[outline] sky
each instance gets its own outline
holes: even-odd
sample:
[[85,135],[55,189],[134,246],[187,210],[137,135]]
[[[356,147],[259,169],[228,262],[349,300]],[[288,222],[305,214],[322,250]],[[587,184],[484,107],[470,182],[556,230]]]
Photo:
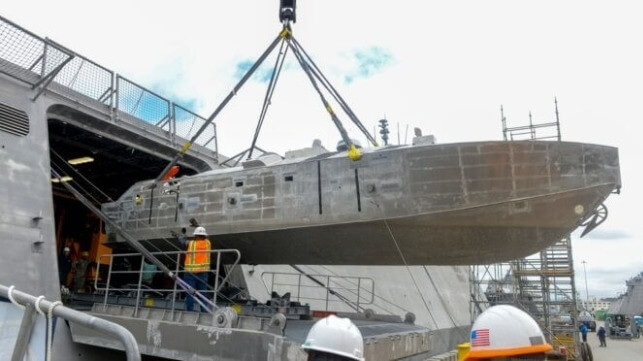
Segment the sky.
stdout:
[[[643,270],[643,223],[638,215],[643,175],[637,156],[642,156],[643,49],[641,45],[643,3],[639,1],[455,1],[299,0],[294,35],[370,131],[382,117],[388,118],[393,143],[399,138],[410,141],[415,127],[421,128],[425,134],[434,134],[440,143],[502,139],[499,108],[502,104],[510,126],[527,124],[530,110],[536,123],[554,121],[553,99],[558,98],[563,140],[611,145],[619,148],[623,186],[621,194],[608,198],[609,218],[598,229],[581,239],[576,231],[573,240],[578,292],[585,296],[585,281],[581,261],[586,261],[588,293],[601,297],[614,296],[625,289],[624,281]],[[111,1],[105,4],[87,1],[36,1],[5,1],[0,4],[0,14],[41,36],[46,36],[120,74],[208,117],[249,67],[280,31],[277,0],[217,1]],[[311,145],[315,137],[331,150],[340,138],[313,89],[291,54],[287,59],[258,141],[260,147],[281,153]],[[220,152],[230,155],[249,148],[274,59],[273,55],[217,118]],[[354,126],[346,126],[352,138],[367,142]]]

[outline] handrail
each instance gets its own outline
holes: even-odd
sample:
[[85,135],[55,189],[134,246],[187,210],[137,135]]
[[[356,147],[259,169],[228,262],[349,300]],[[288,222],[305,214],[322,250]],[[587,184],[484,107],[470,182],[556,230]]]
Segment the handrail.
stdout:
[[[202,124],[206,122],[205,118],[140,85],[48,38],[43,38],[0,15],[0,42],[3,46],[0,50],[0,73],[39,88],[34,100],[48,90],[73,101],[92,107],[96,106],[96,102],[100,103],[102,109],[109,112],[109,117],[112,122],[125,120],[140,128],[145,129],[137,120],[153,126],[160,120],[167,119],[168,129],[156,126],[166,132],[161,135],[173,144],[183,143],[183,138],[188,139],[190,134],[183,134],[185,129],[176,129],[176,110],[190,114],[192,122]],[[218,162],[218,145],[216,127],[213,123],[206,136],[200,138],[194,142],[213,152]],[[136,107],[129,109],[135,103]],[[125,114],[129,117],[120,117]]]
[[[174,313],[177,293],[181,293],[185,291],[177,287],[177,282],[175,279],[173,288],[161,288],[143,287],[143,273],[164,273],[160,270],[152,271],[147,271],[143,269],[144,256],[139,253],[124,253],[120,254],[107,254],[99,255],[97,265],[97,274],[100,274],[100,267],[106,265],[101,260],[108,257],[107,265],[108,269],[107,274],[107,279],[104,287],[99,287],[98,282],[98,276],[94,281],[94,290],[106,292],[103,303],[106,307],[110,291],[136,291],[136,296],[135,315],[137,315],[140,304],[142,292],[171,292],[172,296],[171,308],[171,312]],[[234,269],[240,261],[241,255],[237,249],[215,249],[208,251],[194,251],[194,253],[209,253],[215,268],[207,272],[214,274],[214,288],[199,292],[203,294],[212,293],[212,303],[216,305],[218,293],[230,277],[231,271],[223,278],[219,275],[219,268],[222,256],[230,253],[234,258],[230,270]],[[111,287],[111,282],[113,274],[138,274],[139,276],[135,287],[126,288],[118,287]],[[165,252],[149,252],[155,256],[165,256],[173,262],[177,267],[174,271],[178,279],[181,273],[190,273],[180,268],[180,261],[181,255],[185,255],[189,251],[167,251]],[[115,269],[114,264],[114,260],[119,258],[126,259],[132,257],[140,257],[141,263],[139,269],[123,270]]]
[[[359,311],[363,305],[369,305],[374,302],[375,292],[374,280],[369,277],[347,276],[343,276],[328,274],[307,274],[291,272],[263,272],[261,275],[261,280],[267,292],[270,294],[275,291],[275,286],[282,286],[288,289],[297,289],[297,294],[291,296],[298,301],[302,299],[316,301],[324,301],[328,312],[329,302],[341,302],[345,303]],[[308,289],[318,290],[325,289],[325,298],[302,295],[302,291]],[[302,280],[307,280],[312,277],[320,281],[320,284],[302,284]],[[275,276],[284,276],[291,279],[298,279],[290,283],[286,280],[280,281],[279,279],[275,280]],[[356,300],[352,300],[347,296],[337,291],[345,291],[351,294]],[[338,284],[339,280],[348,283],[348,286]],[[270,286],[269,288],[266,275],[270,277]],[[331,296],[336,296],[338,300],[331,299]],[[333,286],[333,282],[337,283]]]
[[[81,312],[72,309],[61,305],[53,308],[52,314],[69,321],[112,336],[120,341],[124,348],[128,361],[140,361],[141,357],[137,342],[132,333],[122,326],[112,322]],[[40,299],[34,296],[14,289],[11,293],[11,297],[18,303],[24,305],[29,305],[36,307],[38,301],[38,307],[48,309],[54,304],[46,299]],[[9,287],[0,284],[0,295],[9,299]]]

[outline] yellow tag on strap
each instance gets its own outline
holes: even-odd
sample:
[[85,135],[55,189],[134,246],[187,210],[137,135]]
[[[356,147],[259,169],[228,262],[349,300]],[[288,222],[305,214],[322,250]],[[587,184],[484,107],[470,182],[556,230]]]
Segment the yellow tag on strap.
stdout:
[[356,161],[360,160],[362,156],[361,152],[353,143],[348,150],[348,156],[350,160]]

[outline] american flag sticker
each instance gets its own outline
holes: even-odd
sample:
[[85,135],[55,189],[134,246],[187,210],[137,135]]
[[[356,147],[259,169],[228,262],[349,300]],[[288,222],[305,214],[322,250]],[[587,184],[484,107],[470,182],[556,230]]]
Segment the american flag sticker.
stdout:
[[489,329],[477,329],[479,330],[475,330],[471,331],[471,346],[474,347],[490,346],[489,335]]

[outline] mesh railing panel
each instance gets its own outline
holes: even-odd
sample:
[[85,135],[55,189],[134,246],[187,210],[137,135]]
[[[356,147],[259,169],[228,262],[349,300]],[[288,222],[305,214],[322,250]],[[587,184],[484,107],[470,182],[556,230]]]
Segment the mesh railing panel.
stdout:
[[[174,115],[176,127],[176,135],[183,138],[190,140],[206,122],[206,119],[178,105],[174,104]],[[213,122],[201,133],[195,142],[197,144],[205,146],[210,149],[215,150],[215,143],[213,139],[215,136],[215,126]]]
[[[44,51],[44,55],[43,53],[45,63],[43,76],[46,76],[57,69],[59,67],[67,60],[71,57],[71,55],[56,47],[46,42],[45,41]],[[66,67],[69,64],[65,64]]]
[[113,73],[107,69],[88,60],[82,57],[77,56],[64,66],[54,79],[55,82],[93,99],[98,100],[105,103],[109,103],[109,95],[111,94]]
[[170,102],[156,94],[124,78],[119,76],[117,80],[118,92],[118,110],[119,110],[144,121],[155,125],[169,119],[170,115]]
[[[173,134],[188,140],[202,127],[206,119],[182,107],[175,105],[165,98],[125,78],[115,75],[114,72],[70,51],[50,40],[44,39],[0,16],[0,72],[33,85],[39,82],[43,87],[49,84],[42,79],[54,71],[58,71],[54,77],[52,90],[62,92],[73,99],[76,93],[111,106],[124,113],[167,131],[170,139]],[[216,151],[216,127],[212,123],[199,137],[195,143]]]
[[[38,80],[36,75],[46,75],[50,71],[61,65],[70,55],[60,50],[47,45],[44,40],[32,34],[1,17],[0,18],[0,71],[17,78],[26,81],[32,85]],[[43,58],[47,59],[45,65],[43,74]]]

